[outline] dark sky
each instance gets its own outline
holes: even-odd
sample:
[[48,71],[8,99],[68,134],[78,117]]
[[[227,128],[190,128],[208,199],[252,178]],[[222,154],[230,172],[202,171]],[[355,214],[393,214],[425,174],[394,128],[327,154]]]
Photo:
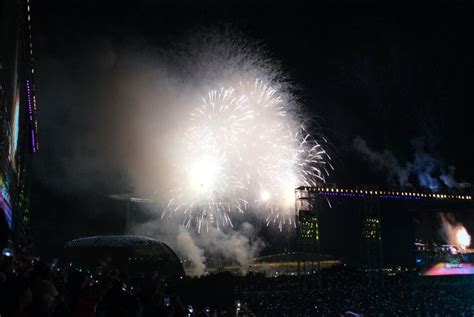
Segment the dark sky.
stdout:
[[[41,71],[38,77],[39,96],[53,84],[42,81],[48,71],[40,64],[43,59],[56,59],[71,67],[72,78],[81,66],[81,60],[88,52],[109,47],[116,49],[128,46],[149,50],[173,45],[173,39],[200,26],[230,24],[249,36],[262,42],[273,57],[280,62],[292,81],[301,88],[300,94],[306,106],[318,117],[319,123],[334,146],[340,169],[351,168],[346,152],[355,136],[360,135],[376,150],[389,149],[402,160],[410,159],[413,151],[410,141],[416,137],[426,137],[430,151],[458,169],[456,175],[460,179],[472,179],[474,172],[471,164],[473,152],[467,149],[473,132],[466,112],[473,101],[471,90],[474,72],[472,39],[474,34],[472,23],[473,7],[438,5],[404,8],[375,6],[367,2],[343,2],[311,8],[298,4],[276,6],[264,1],[255,6],[245,2],[192,5],[184,1],[179,5],[149,0],[118,4],[111,1],[72,1],[59,3],[46,1],[36,4],[34,18],[37,64]],[[342,170],[334,174],[334,181],[351,182]],[[49,141],[49,135],[43,135],[44,144]],[[88,71],[93,78],[95,69],[91,67]],[[362,177],[353,183],[365,181]],[[49,107],[45,99],[44,109]]]
[[[101,71],[84,62],[91,51],[107,48],[118,49],[129,46],[137,50],[151,50],[171,46],[175,38],[200,26],[231,25],[250,37],[262,42],[274,59],[278,60],[291,79],[298,87],[302,101],[318,119],[320,128],[330,141],[336,169],[329,181],[344,184],[379,184],[386,187],[384,173],[376,170],[351,146],[355,136],[362,136],[375,151],[390,149],[402,163],[413,159],[413,139],[422,137],[425,141],[426,151],[444,164],[456,167],[455,179],[473,181],[474,175],[471,141],[474,130],[468,113],[473,102],[474,49],[471,44],[474,34],[472,6],[461,5],[431,4],[425,7],[403,6],[381,7],[366,1],[329,2],[316,8],[293,1],[281,5],[268,1],[253,3],[244,1],[234,2],[219,1],[217,5],[209,1],[193,5],[191,1],[131,1],[118,3],[114,1],[42,1],[34,2],[33,15],[35,62],[38,69],[37,88],[42,148],[36,167],[36,199],[53,221],[62,222],[75,213],[69,210],[85,210],[75,220],[82,217],[101,218],[87,203],[76,203],[72,209],[67,197],[79,197],[83,193],[61,193],[51,186],[41,170],[45,164],[61,164],[62,157],[51,157],[53,147],[65,147],[64,137],[76,134],[87,126],[65,124],[53,130],[48,125],[59,104],[65,104],[56,120],[68,120],[68,91],[80,92],[82,86],[87,87],[84,71],[93,79]],[[75,86],[59,91],[52,77],[59,67],[63,77],[54,79]],[[93,116],[95,109],[83,105],[85,117]],[[102,220],[97,220],[96,230],[100,232]],[[91,190],[100,195],[100,187]]]

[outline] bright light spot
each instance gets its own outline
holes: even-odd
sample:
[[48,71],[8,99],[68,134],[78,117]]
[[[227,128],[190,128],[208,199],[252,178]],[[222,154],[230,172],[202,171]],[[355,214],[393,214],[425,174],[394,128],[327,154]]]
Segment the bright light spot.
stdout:
[[297,182],[297,179],[293,173],[289,173],[291,174],[287,174],[280,180],[281,186],[281,191],[282,189],[281,196],[282,194],[281,200],[284,205],[284,206],[289,207],[294,206],[295,202],[295,190]]
[[193,189],[200,191],[208,191],[213,189],[215,184],[216,184],[219,171],[219,165],[217,159],[213,157],[208,156],[200,159],[194,162],[190,171],[190,179]]
[[289,206],[290,206],[295,203],[295,193],[293,188],[286,191],[285,194],[284,200],[286,205]]
[[468,233],[464,227],[460,227],[462,228],[457,229],[456,234],[456,241],[459,246],[463,249],[464,249],[470,246],[471,242],[471,237]]
[[265,202],[269,200],[271,198],[271,194],[268,191],[264,190],[263,192],[262,190],[261,197],[261,201]]

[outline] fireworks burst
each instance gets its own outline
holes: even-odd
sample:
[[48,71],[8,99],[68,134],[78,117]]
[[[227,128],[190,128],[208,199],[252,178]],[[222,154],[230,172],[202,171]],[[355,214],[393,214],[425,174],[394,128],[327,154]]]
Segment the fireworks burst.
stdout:
[[232,224],[230,212],[237,211],[242,213],[249,209],[263,217],[268,225],[275,223],[281,229],[286,224],[294,225],[294,189],[299,186],[314,186],[323,182],[331,169],[330,158],[318,141],[306,132],[299,114],[290,108],[285,99],[277,91],[264,81],[258,79],[252,82],[239,82],[236,86],[210,91],[200,104],[190,115],[189,124],[181,139],[186,153],[176,165],[182,171],[181,184],[172,190],[168,205],[164,213],[170,216],[178,212],[184,213],[184,225],[189,228],[194,222],[200,232],[204,226],[214,225],[218,227]]

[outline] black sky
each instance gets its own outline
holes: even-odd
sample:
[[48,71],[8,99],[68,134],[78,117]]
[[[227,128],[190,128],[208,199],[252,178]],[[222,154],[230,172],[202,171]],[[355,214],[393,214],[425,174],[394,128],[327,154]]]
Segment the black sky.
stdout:
[[[431,4],[427,6],[397,6],[383,7],[367,1],[328,2],[315,8],[292,1],[279,5],[269,1],[256,3],[246,2],[181,2],[144,0],[123,2],[86,0],[82,1],[35,1],[33,5],[33,28],[36,63],[38,69],[37,84],[40,133],[43,151],[38,158],[37,170],[46,163],[57,164],[61,159],[48,156],[48,148],[66,146],[47,125],[52,111],[58,110],[51,104],[63,102],[65,119],[67,115],[68,93],[58,92],[59,101],[50,100],[56,84],[50,79],[56,70],[48,68],[52,59],[61,67],[70,68],[71,72],[62,80],[75,85],[75,92],[87,83],[83,76],[84,66],[92,79],[97,71],[93,65],[82,66],[90,51],[107,48],[118,49],[129,46],[137,50],[151,50],[173,44],[174,39],[203,25],[232,25],[250,37],[262,42],[273,57],[280,62],[292,81],[298,86],[302,101],[317,118],[321,129],[331,142],[337,168],[330,180],[335,183],[362,184],[376,183],[386,187],[384,174],[376,171],[351,147],[355,136],[362,136],[378,152],[388,148],[402,161],[413,159],[412,139],[424,137],[429,152],[447,165],[456,166],[456,180],[474,181],[472,141],[473,133],[470,112],[473,101],[474,49],[471,42],[474,37],[473,6],[457,3],[454,7],[443,4]],[[49,187],[43,173],[36,170],[37,196],[48,195],[52,206],[51,210],[68,209],[67,204],[54,203],[59,199],[65,199],[63,194]],[[61,136],[76,135],[80,129],[88,129],[79,124],[73,127],[65,124]],[[84,105],[85,116],[92,115],[95,110]],[[88,209],[90,205],[84,204],[81,208]]]
[[[434,154],[440,155],[447,163],[457,167],[460,178],[471,179],[474,172],[471,166],[473,151],[467,150],[472,131],[466,113],[473,101],[471,90],[474,72],[472,40],[474,33],[472,22],[472,6],[433,5],[425,7],[391,7],[373,6],[369,2],[326,5],[313,8],[299,4],[273,5],[269,2],[260,2],[257,6],[246,2],[214,4],[210,1],[200,5],[183,2],[179,5],[149,0],[118,4],[112,1],[95,1],[43,2],[36,4],[34,18],[37,64],[44,58],[72,61],[71,77],[87,51],[99,50],[106,46],[117,49],[128,45],[140,49],[150,49],[172,45],[175,38],[200,26],[231,24],[249,36],[263,43],[274,58],[280,61],[294,83],[300,87],[303,101],[318,118],[321,125],[333,144],[343,167],[348,162],[341,155],[356,135],[362,136],[376,149],[392,149],[398,157],[408,159],[412,152],[410,140],[415,137],[427,137]],[[43,82],[41,72],[38,76],[39,95],[52,84]],[[94,69],[90,68],[90,75],[94,78]],[[48,143],[48,136],[44,135],[43,141]]]

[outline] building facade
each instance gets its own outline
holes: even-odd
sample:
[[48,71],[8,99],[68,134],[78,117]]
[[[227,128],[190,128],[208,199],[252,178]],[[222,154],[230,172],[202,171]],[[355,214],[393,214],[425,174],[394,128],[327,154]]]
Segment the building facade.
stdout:
[[36,103],[33,60],[33,56],[31,4],[29,0],[5,0],[0,5],[0,138],[0,245],[4,247],[9,244],[19,245],[28,241],[28,227],[30,210],[29,203],[31,161],[35,153],[39,150],[38,135],[38,126],[36,118]]

